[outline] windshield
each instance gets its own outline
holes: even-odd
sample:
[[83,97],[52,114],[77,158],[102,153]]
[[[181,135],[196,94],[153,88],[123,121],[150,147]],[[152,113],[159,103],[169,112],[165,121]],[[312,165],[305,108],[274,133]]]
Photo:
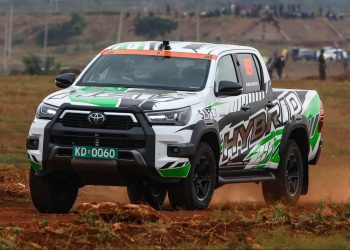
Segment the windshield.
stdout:
[[87,71],[78,83],[79,86],[123,87],[146,88],[168,89],[190,91],[203,90],[207,75],[210,64],[210,60],[194,58],[156,56],[144,55],[119,55],[112,54],[100,56]]

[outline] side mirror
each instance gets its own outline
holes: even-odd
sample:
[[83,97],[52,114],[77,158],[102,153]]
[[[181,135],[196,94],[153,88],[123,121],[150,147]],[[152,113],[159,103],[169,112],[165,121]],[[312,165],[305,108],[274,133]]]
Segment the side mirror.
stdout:
[[56,77],[55,82],[56,86],[63,89],[68,87],[72,85],[73,84],[76,77],[77,76],[73,73],[63,73],[65,74],[61,74]]
[[242,85],[236,82],[226,81],[220,81],[219,83],[218,90],[218,94],[221,95],[229,95],[233,96],[240,95],[243,91]]

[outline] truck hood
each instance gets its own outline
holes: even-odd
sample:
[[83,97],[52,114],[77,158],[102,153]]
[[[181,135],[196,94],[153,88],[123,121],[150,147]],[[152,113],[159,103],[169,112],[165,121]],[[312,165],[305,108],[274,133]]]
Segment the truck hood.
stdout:
[[65,103],[68,103],[72,105],[83,106],[114,107],[139,107],[145,111],[175,109],[181,108],[199,103],[202,99],[202,94],[198,92],[175,91],[171,90],[144,89],[112,87],[102,87],[72,86],[72,87],[53,93],[44,99],[44,103],[58,107]]

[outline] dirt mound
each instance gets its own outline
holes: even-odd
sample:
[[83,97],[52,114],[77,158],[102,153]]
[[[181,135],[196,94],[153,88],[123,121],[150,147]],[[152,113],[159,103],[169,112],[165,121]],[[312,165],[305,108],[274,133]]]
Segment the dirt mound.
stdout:
[[163,219],[167,218],[159,212],[150,207],[146,205],[124,204],[115,203],[109,202],[103,202],[98,204],[83,203],[77,207],[77,211],[81,216],[94,215],[101,217],[104,221],[109,222],[117,221],[133,223],[155,222],[162,218]]
[[28,198],[29,196],[29,186],[27,183],[27,173],[21,170],[17,169],[1,169],[0,172],[0,194],[1,200],[9,200],[15,198]]

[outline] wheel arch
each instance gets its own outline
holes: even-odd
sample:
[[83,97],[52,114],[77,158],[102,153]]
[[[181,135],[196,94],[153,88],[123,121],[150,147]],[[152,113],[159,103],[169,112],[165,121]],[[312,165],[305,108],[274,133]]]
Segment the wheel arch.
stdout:
[[282,136],[279,152],[281,157],[286,154],[288,140],[294,140],[299,147],[302,156],[303,162],[304,175],[303,180],[303,185],[301,194],[307,194],[308,190],[309,175],[308,160],[308,156],[310,148],[309,125],[308,121],[304,115],[295,116],[294,119],[285,125],[284,132]]
[[208,144],[212,149],[214,153],[217,165],[218,166],[220,158],[220,145],[219,126],[216,120],[209,120],[207,121],[202,121],[198,122],[194,128],[193,133],[191,139],[191,143],[195,145],[195,148],[197,148],[200,142],[204,142]]

